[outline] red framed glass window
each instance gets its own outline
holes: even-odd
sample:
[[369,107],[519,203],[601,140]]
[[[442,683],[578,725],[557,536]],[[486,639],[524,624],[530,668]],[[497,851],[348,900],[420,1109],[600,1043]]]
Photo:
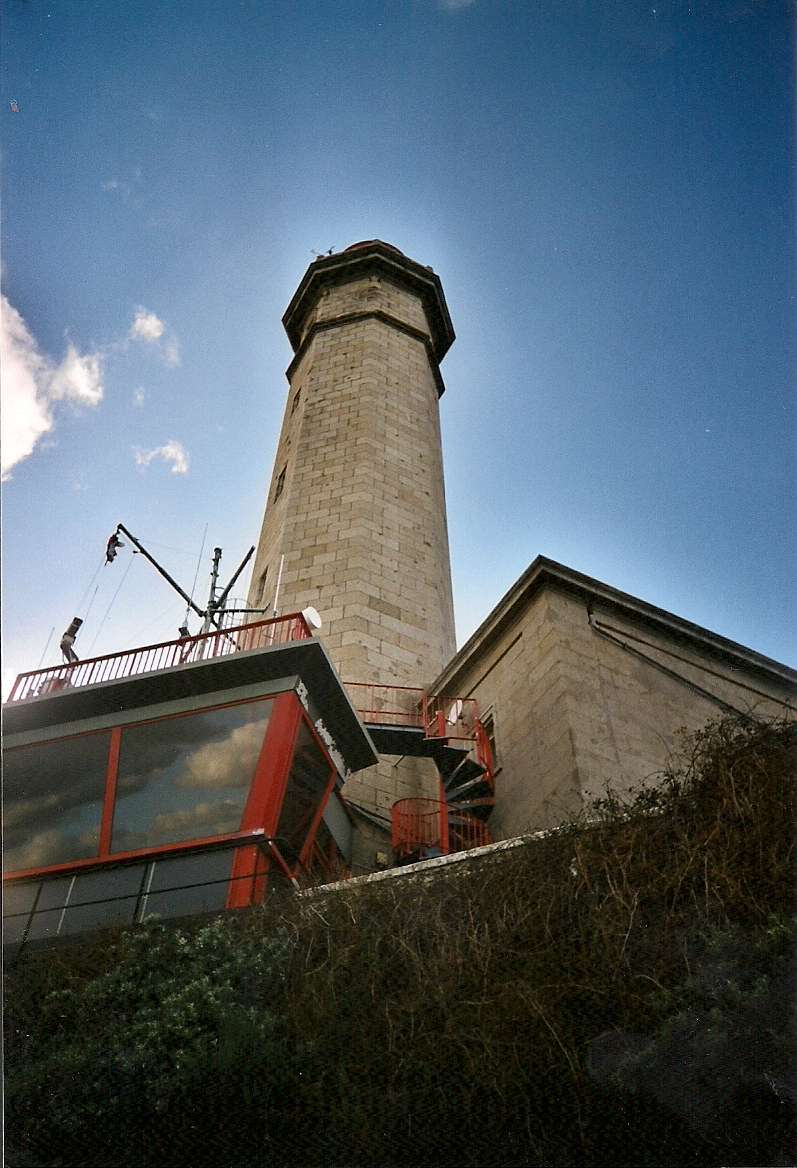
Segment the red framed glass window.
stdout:
[[269,722],[271,702],[257,701],[122,728],[110,850],[114,853],[228,833],[238,830]]
[[[316,834],[325,835],[321,817],[337,776],[328,753],[294,692],[192,711],[6,751],[6,870],[12,878],[6,885],[6,926],[22,940],[62,936],[108,924],[134,924],[150,916],[175,917],[245,906],[261,899],[272,879],[290,880],[311,869]],[[262,840],[250,844],[248,832],[262,833]]]
[[38,868],[97,855],[106,793],[107,768],[111,731],[96,733],[7,750],[4,755],[4,870]]

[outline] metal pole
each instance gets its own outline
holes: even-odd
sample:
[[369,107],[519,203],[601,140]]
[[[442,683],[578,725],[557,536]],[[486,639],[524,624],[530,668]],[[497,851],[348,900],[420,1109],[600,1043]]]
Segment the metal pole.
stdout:
[[272,614],[275,618],[278,614],[278,601],[283,570],[284,560],[284,554],[280,557],[280,562],[277,579],[274,598]]
[[249,550],[216,603],[213,608],[223,609],[227,598],[233,586],[251,557],[255,549],[253,545]]
[[119,523],[116,530],[122,532],[128,537],[138,550],[156,569],[200,617],[205,618],[206,613],[198,607],[188,595],[132,534],[123,524]]
[[216,602],[215,597],[220,562],[222,554],[222,549],[217,546],[214,550],[209,597],[203,625],[201,629],[201,633],[206,633],[210,630],[211,623],[216,623],[214,619],[215,615]]

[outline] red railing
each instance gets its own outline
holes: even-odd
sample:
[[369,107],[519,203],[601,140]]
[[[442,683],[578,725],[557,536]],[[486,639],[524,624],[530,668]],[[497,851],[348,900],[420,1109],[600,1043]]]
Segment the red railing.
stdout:
[[424,798],[408,798],[396,802],[391,809],[391,829],[393,850],[397,857],[404,858],[418,854],[423,849],[437,849],[444,855],[492,843],[492,837],[485,823],[475,817],[462,813],[453,813],[445,802]]
[[489,738],[482,722],[477,718],[475,722],[475,747],[476,759],[485,769],[485,778],[494,789],[495,782],[493,754]]
[[440,695],[433,698],[424,695],[423,708],[424,723],[428,738],[475,740],[478,721],[477,703],[473,698],[453,698]]
[[392,845],[395,854],[400,857],[410,855],[425,847],[443,849],[445,830],[447,823],[448,809],[446,804],[436,800],[420,798],[409,798],[395,802],[391,809],[391,823]]
[[448,829],[450,853],[467,850],[493,843],[493,838],[485,822],[473,816],[452,813],[449,818]]
[[486,782],[494,786],[494,765],[489,739],[478,716],[478,708],[475,699],[440,696],[431,698],[420,688],[385,685],[374,683],[344,682],[345,686],[360,718],[364,723],[374,725],[392,725],[423,729],[426,738],[458,742],[468,749],[474,751],[476,760],[484,767]]
[[8,702],[54,693],[67,688],[83,687],[236,653],[309,639],[313,634],[303,615],[298,612],[234,628],[189,637],[20,674],[16,680],[9,696]]
[[350,696],[360,718],[363,722],[378,725],[394,725],[420,728],[424,727],[423,709],[424,691],[418,688],[384,685],[373,683],[344,682],[345,687]]

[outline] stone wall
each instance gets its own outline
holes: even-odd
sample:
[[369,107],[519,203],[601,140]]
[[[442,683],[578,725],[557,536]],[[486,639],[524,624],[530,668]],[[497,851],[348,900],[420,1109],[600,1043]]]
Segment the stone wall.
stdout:
[[[425,687],[452,656],[455,646],[438,399],[439,376],[431,352],[429,324],[420,296],[379,274],[346,279],[345,265],[331,286],[320,289],[304,320],[296,358],[290,370],[290,386],[252,577],[249,604],[259,606],[273,598],[281,557],[285,557],[278,604],[281,613],[316,606],[323,621],[320,635],[343,680]],[[352,778],[343,794],[383,815],[397,798],[436,794],[436,771],[425,760],[388,760]]]
[[[323,640],[344,679],[424,686],[440,671],[455,649],[437,389],[425,344],[379,319],[366,318],[315,333],[294,370],[252,579],[251,604],[258,604],[272,596],[282,554],[285,558],[279,604],[282,612],[314,605],[323,619]],[[419,302],[385,280],[360,281],[371,297],[380,297],[395,312],[409,300],[414,320],[423,310]],[[353,286],[330,289],[324,300],[324,313],[346,308]]]

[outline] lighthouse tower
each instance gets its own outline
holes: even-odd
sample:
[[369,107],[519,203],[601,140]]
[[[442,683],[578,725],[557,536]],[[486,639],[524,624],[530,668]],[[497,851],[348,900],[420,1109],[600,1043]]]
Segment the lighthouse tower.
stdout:
[[249,604],[262,607],[272,601],[282,563],[278,603],[281,612],[315,606],[323,619],[321,637],[343,680],[425,687],[454,654],[455,642],[438,403],[444,388],[438,365],[455,338],[440,280],[434,272],[382,241],[356,243],[341,253],[320,258],[309,266],[282,319],[295,354],[287,372],[289,390],[253,572]]

